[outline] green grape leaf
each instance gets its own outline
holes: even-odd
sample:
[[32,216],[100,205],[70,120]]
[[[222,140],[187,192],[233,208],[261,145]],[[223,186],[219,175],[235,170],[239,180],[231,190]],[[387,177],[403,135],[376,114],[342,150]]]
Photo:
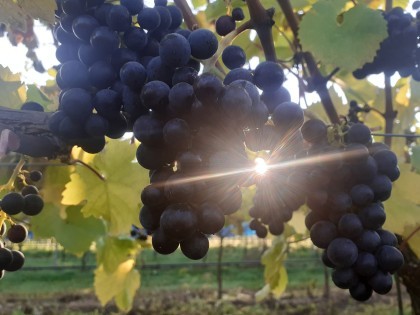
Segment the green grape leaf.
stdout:
[[299,37],[304,50],[312,52],[316,58],[326,63],[348,70],[352,71],[360,67],[367,62],[372,61],[379,47],[380,42],[387,37],[387,23],[380,12],[369,8],[360,3],[342,14],[342,10],[347,1],[345,0],[319,0],[303,18],[299,30]]
[[26,30],[26,25],[27,15],[35,19],[39,19],[53,25],[55,19],[54,12],[57,8],[55,0],[4,0],[0,2],[0,22],[8,24],[15,29]]
[[[285,290],[288,282],[287,272],[284,266],[284,262],[287,256],[287,247],[286,240],[284,234],[274,240],[271,247],[264,253],[261,259],[261,262],[264,266],[264,276],[266,284],[269,288],[270,292],[277,298],[280,297]],[[257,293],[258,298],[263,298],[267,290],[266,286]]]
[[5,68],[0,65],[0,94],[2,97],[1,105],[5,107],[15,109],[19,109],[26,98],[26,89],[24,85],[20,79],[20,74],[14,74],[8,69],[10,68]]
[[62,203],[66,205],[75,204],[86,202],[82,209],[82,213],[86,216],[93,216],[98,218],[102,218],[108,222],[109,232],[113,235],[124,234],[129,232],[132,224],[138,224],[138,207],[140,200],[139,195],[140,189],[148,184],[148,172],[137,164],[133,162],[136,150],[136,146],[131,144],[127,141],[114,140],[109,142],[103,151],[95,156],[89,165],[94,169],[101,173],[104,179],[102,179],[90,169],[84,166],[77,166],[75,173],[71,174],[71,180],[66,186],[63,196]]
[[52,102],[36,85],[30,84],[32,85],[27,85],[27,97],[26,101],[33,101],[38,103],[46,109],[48,109],[48,106],[52,104]]
[[81,255],[89,249],[93,241],[105,233],[105,227],[102,221],[93,217],[85,218],[81,212],[81,206],[70,206],[65,209],[66,218],[62,219],[60,216],[60,208],[50,203],[45,205],[43,211],[38,215],[32,218],[31,223],[31,228],[36,236],[43,237],[55,237],[58,242],[68,251],[77,255]]
[[111,273],[107,273],[101,264],[95,271],[94,286],[96,295],[103,306],[114,298],[117,306],[122,310],[126,312],[131,309],[135,293],[140,286],[140,273],[135,268],[135,262],[132,258],[122,263]]
[[201,7],[201,6],[205,6],[207,3],[207,1],[205,0],[193,0],[191,1],[195,9],[196,8]]
[[106,272],[111,273],[118,268],[119,265],[128,259],[135,257],[140,247],[139,243],[135,240],[131,238],[127,237],[114,237],[108,236],[101,239],[97,242],[97,259],[98,263],[102,264]]

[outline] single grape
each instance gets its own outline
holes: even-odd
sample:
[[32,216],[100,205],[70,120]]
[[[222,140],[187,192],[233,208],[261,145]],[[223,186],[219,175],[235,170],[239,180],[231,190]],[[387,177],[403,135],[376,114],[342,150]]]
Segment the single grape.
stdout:
[[216,21],[215,25],[216,33],[221,36],[225,36],[234,30],[235,30],[236,26],[235,19],[234,21],[233,17],[226,15],[224,15],[219,17]]
[[159,55],[163,63],[168,66],[174,68],[181,67],[187,65],[191,55],[191,48],[189,42],[181,35],[176,33],[172,33],[167,35],[160,41],[159,50]]
[[356,245],[349,239],[340,237],[333,240],[331,242],[328,246],[327,250],[327,254],[332,263],[338,267],[349,267],[353,265],[356,261],[358,256],[358,249]]
[[194,235],[182,241],[181,241],[180,245],[182,253],[187,257],[194,260],[202,259],[207,254],[209,247],[209,243],[208,239],[204,234],[200,233],[195,233]]
[[11,250],[13,258],[11,263],[5,268],[3,269],[6,271],[13,272],[18,270],[22,268],[24,264],[25,260],[25,257],[22,252],[13,250]]
[[23,210],[24,206],[25,205],[23,196],[19,193],[13,192],[9,192],[11,193],[6,194],[1,201],[0,206],[2,210],[6,213],[10,215],[15,215],[19,213]]
[[26,227],[20,224],[14,224],[16,225],[12,225],[8,231],[7,234],[8,239],[13,243],[20,243],[24,241],[27,238],[28,234]]
[[238,7],[234,8],[233,7],[232,14],[232,18],[236,21],[240,21],[244,20],[245,16],[243,11],[242,8]]
[[310,236],[312,241],[314,245],[320,248],[326,249],[331,242],[337,237],[337,230],[336,226],[332,223],[328,221],[318,221],[311,227],[310,232]]
[[37,170],[33,171],[32,170],[29,174],[29,177],[32,182],[37,182],[41,180],[42,178],[42,172]]
[[272,91],[276,90],[280,88],[284,80],[284,75],[283,70],[280,65],[274,62],[270,61],[266,61],[259,64],[256,68],[254,72],[254,82],[258,87],[264,91]]
[[38,215],[42,210],[44,206],[44,203],[42,199],[39,195],[35,194],[27,194],[29,195],[25,195],[24,199],[25,205],[22,211],[25,214],[31,216]]
[[191,55],[198,59],[207,59],[211,57],[216,53],[218,46],[218,41],[215,35],[210,31],[206,29],[198,29],[193,31],[188,38],[191,48]]

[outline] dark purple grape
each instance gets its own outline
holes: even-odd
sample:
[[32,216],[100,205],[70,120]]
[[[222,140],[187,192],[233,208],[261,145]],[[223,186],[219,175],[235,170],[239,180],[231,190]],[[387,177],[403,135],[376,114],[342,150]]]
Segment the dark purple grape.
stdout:
[[191,54],[194,58],[201,59],[207,59],[211,57],[216,53],[218,46],[218,41],[216,37],[210,30],[204,29],[198,29],[193,31],[188,38],[191,48]]
[[39,214],[42,210],[44,206],[44,204],[43,200],[39,195],[35,194],[27,194],[29,195],[25,195],[24,199],[25,205],[22,211],[25,214],[30,216],[34,216]]
[[3,211],[9,215],[15,215],[19,213],[23,210],[24,206],[25,205],[23,196],[19,193],[13,192],[9,192],[11,193],[6,194],[1,201],[0,206],[2,210]]
[[379,269],[385,272],[393,273],[400,269],[404,263],[404,258],[401,252],[396,248],[392,246],[386,245],[381,245],[375,253],[376,258],[378,262]]
[[234,30],[235,30],[236,26],[235,19],[234,21],[233,17],[226,15],[224,15],[219,17],[216,21],[215,25],[216,33],[221,36],[225,36]]
[[159,228],[153,233],[152,238],[152,245],[155,251],[159,253],[159,254],[166,255],[170,254],[176,251],[176,250],[179,246],[179,242],[168,236],[167,236],[161,228]]
[[7,236],[9,240],[13,243],[20,243],[24,241],[27,238],[28,234],[26,227],[20,224],[15,224],[10,227],[7,233]]
[[191,236],[194,232],[197,226],[197,216],[190,207],[186,204],[172,204],[165,209],[160,219],[160,225],[163,230],[165,234],[169,236],[175,240],[182,240],[186,239]]
[[332,223],[328,221],[318,221],[311,227],[310,232],[310,236],[312,241],[314,245],[320,248],[326,249],[329,245],[337,236],[337,230],[336,226]]
[[182,253],[187,257],[194,260],[202,259],[207,254],[209,247],[209,243],[208,239],[204,234],[197,232],[192,236],[182,241],[181,241],[180,245]]
[[256,68],[254,72],[254,82],[258,87],[264,91],[272,91],[276,90],[280,88],[284,80],[284,75],[283,70],[280,65],[274,62],[270,61],[266,61],[259,64]]
[[329,245],[327,249],[327,254],[332,263],[338,267],[349,267],[353,265],[356,261],[358,256],[358,249],[356,245],[350,239],[344,238],[335,238]]

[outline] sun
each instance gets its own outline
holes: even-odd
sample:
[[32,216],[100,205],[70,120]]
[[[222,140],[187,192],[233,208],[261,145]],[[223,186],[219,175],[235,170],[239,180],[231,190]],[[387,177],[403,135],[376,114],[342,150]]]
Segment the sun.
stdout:
[[255,166],[254,168],[256,173],[260,175],[261,175],[265,174],[268,169],[267,163],[266,162],[263,158],[258,157],[253,161],[255,162]]

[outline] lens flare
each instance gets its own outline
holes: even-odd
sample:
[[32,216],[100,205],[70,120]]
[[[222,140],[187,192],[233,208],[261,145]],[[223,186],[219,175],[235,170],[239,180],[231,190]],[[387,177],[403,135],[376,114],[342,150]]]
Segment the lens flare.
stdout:
[[257,157],[259,158],[256,158],[254,162],[255,162],[255,172],[260,175],[261,175],[265,174],[268,169],[268,167],[266,162],[263,158]]

